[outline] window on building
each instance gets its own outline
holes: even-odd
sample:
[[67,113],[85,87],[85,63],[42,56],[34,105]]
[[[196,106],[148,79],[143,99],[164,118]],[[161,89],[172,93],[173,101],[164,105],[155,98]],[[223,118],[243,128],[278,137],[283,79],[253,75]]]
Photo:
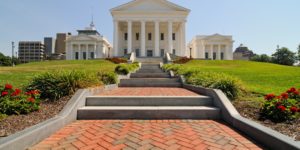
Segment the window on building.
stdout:
[[209,57],[209,53],[207,52],[205,52],[205,59],[208,59]]
[[128,33],[125,33],[124,36],[124,40],[127,41],[128,39]]
[[173,49],[173,54],[176,55],[176,51],[177,50]]
[[160,56],[163,57],[164,57],[165,51],[164,53],[164,49],[161,49],[160,52]]
[[160,38],[163,42],[164,39],[164,33],[161,33]]
[[87,57],[87,53],[85,52],[83,52],[83,59],[85,60]]
[[78,60],[79,58],[79,52],[76,52],[75,55],[75,59]]
[[213,55],[213,60],[216,60],[216,52],[214,52]]
[[135,53],[136,51],[136,57],[140,57],[140,49],[136,49]]
[[225,53],[221,52],[221,60],[224,60],[224,54]]
[[148,33],[148,40],[151,41],[152,39],[152,34],[150,33]]
[[139,33],[136,33],[136,39],[138,42],[139,38]]
[[127,49],[124,49],[124,55],[128,54],[127,53]]
[[95,55],[94,52],[91,52],[90,55],[91,59],[95,59]]
[[174,33],[173,32],[172,37],[173,41],[177,40],[176,39],[176,34]]

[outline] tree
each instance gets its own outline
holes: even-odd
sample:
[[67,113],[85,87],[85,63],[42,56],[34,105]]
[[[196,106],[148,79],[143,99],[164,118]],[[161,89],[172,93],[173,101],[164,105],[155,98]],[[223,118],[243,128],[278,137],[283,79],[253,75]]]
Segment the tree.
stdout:
[[11,66],[11,58],[8,56],[6,56],[2,53],[0,53],[0,66]]
[[265,54],[261,54],[263,55],[256,55],[250,58],[251,61],[264,62],[271,62],[271,57]]
[[295,53],[291,52],[288,48],[284,47],[281,48],[276,50],[276,51],[272,56],[272,62],[277,64],[286,65],[292,66],[295,63],[296,57]]
[[298,59],[300,62],[300,43],[298,46]]

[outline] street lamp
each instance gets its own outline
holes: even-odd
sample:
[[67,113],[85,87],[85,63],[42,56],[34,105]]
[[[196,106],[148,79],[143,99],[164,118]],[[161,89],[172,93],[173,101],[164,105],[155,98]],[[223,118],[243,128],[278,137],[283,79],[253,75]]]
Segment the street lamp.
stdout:
[[12,40],[12,55],[11,59],[12,67],[14,67],[15,66],[13,60],[14,55],[14,51],[15,45],[14,47],[14,42]]
[[190,59],[192,59],[192,47],[190,47]]

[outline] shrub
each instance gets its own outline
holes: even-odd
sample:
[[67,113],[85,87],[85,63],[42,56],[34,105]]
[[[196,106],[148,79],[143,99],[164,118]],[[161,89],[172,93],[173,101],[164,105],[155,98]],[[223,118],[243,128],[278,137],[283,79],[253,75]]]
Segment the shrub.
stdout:
[[178,64],[165,64],[167,65],[163,65],[162,69],[163,67],[163,70],[169,71],[171,70],[174,71],[177,75],[180,68],[182,65]]
[[77,89],[98,85],[100,84],[100,81],[96,74],[89,74],[84,72],[78,71],[58,71],[56,72],[48,72],[35,77],[28,87],[26,88],[29,89],[37,89],[42,92],[41,93],[41,98],[46,99],[56,100],[64,96],[70,95],[76,92]]
[[178,64],[184,64],[192,60],[191,58],[185,57],[180,57],[176,59],[173,61],[173,63]]
[[117,77],[115,73],[111,72],[100,72],[99,71],[98,76],[102,82],[106,85],[112,84],[116,84],[117,82]]
[[126,75],[130,73],[131,72],[135,71],[139,66],[140,65],[136,62],[132,64],[118,64],[120,65],[116,66],[115,71],[117,74]]
[[1,89],[0,104],[0,114],[2,114],[1,116],[5,116],[4,114],[8,115],[17,114],[26,114],[34,111],[39,110],[40,100],[40,96],[39,91],[35,90],[32,90],[25,93],[21,92],[23,91],[17,88],[13,90],[13,86],[9,84],[7,84]]
[[129,68],[124,64],[119,64],[121,65],[116,66],[115,71],[117,74],[126,75],[130,72]]
[[186,78],[186,82],[189,84],[206,87],[209,88],[219,89],[224,92],[224,93],[229,99],[233,99],[237,98],[239,94],[243,88],[241,81],[238,79],[229,75],[221,73],[205,72],[197,71],[199,70],[195,70],[193,71],[188,71],[184,74]]
[[110,61],[116,64],[127,63],[127,59],[123,58],[107,58],[106,60]]
[[300,97],[299,93],[300,89],[296,91],[296,88],[292,88],[287,91],[288,92],[283,93],[279,96],[277,96],[273,94],[269,94],[265,96],[265,100],[260,110],[260,112],[261,118],[265,119],[264,118],[272,120],[274,122],[281,122],[291,120],[293,120],[300,117]]

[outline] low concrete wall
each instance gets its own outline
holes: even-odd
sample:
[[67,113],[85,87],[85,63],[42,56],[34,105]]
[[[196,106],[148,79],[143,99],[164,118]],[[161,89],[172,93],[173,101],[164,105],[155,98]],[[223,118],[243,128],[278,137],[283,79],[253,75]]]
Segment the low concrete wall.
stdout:
[[85,98],[88,96],[94,95],[95,93],[99,93],[103,91],[113,89],[117,87],[116,85],[111,85],[103,87],[90,89],[82,89],[77,91],[74,95],[69,101],[64,108],[58,115],[53,118],[47,120],[34,126],[28,128],[24,130],[14,134],[0,139],[0,150],[18,150],[25,149],[33,145],[38,143],[51,135],[66,125],[76,120],[77,120],[77,109],[81,107],[85,106]]
[[300,148],[300,142],[296,142],[291,138],[271,129],[260,124],[245,118],[241,116],[224,93],[220,90],[203,88],[204,87],[199,87],[186,84],[183,84],[183,87],[197,93],[213,97],[215,106],[221,109],[221,115],[222,119],[236,129],[242,132],[253,139],[257,142],[273,150],[284,150],[282,149],[291,150],[299,150]]

